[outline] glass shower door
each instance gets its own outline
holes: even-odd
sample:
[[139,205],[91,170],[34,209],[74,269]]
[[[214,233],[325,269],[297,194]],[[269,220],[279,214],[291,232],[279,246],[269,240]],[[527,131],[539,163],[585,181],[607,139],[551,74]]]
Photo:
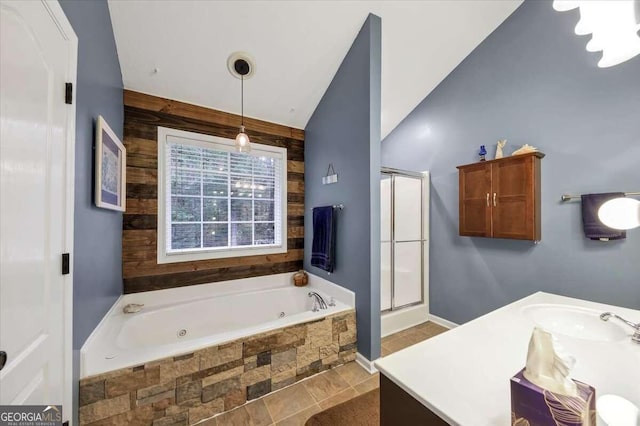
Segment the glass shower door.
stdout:
[[391,310],[392,304],[392,238],[391,234],[392,230],[392,215],[391,211],[392,205],[391,193],[392,177],[388,175],[383,174],[381,178],[381,311]]
[[381,177],[381,311],[389,311],[423,302],[423,286],[424,270],[423,266],[424,252],[423,208],[424,202],[423,197],[424,185],[422,175],[408,172],[404,173],[399,171],[384,171]]
[[422,252],[423,240],[422,219],[423,215],[422,208],[422,179],[413,177],[397,175],[393,177],[393,260],[393,308],[414,304],[422,301]]

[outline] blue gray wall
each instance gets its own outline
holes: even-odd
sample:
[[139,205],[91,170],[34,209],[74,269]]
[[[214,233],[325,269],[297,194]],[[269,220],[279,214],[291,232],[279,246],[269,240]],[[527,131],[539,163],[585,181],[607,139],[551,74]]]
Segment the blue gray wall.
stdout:
[[[578,19],[578,12],[554,12],[550,1],[527,1],[468,56],[382,143],[382,165],[432,173],[430,241],[430,305],[432,313],[459,324],[539,290],[640,309],[640,230],[629,231],[627,240],[607,243],[586,240],[581,232],[580,202],[560,203],[560,195],[612,191],[640,191],[640,57],[609,69],[599,69],[596,65],[600,55],[587,52],[585,46],[589,38],[576,36],[573,31]],[[540,148],[546,155],[542,162],[542,243],[458,237],[458,178],[456,166],[476,161],[478,146],[486,143],[491,159],[495,151],[495,142],[502,137],[508,140],[505,155],[526,142]]]
[[[123,136],[123,84],[107,0],[61,0],[61,5],[78,37],[78,55],[76,93],[76,115],[74,251],[74,308],[73,319],[74,385],[78,387],[79,369],[79,350],[87,338],[122,292],[122,213],[95,207],[93,195],[94,176],[93,157],[95,122],[98,115],[102,115],[119,137]],[[74,392],[74,399],[77,398],[77,387]]]
[[[380,154],[381,26],[380,17],[369,15],[305,129],[305,254],[304,265],[307,270],[356,293],[356,309],[358,332],[358,351],[370,360],[378,358],[380,354],[380,193],[379,188]],[[337,224],[336,271],[329,275],[325,272],[310,265],[311,244],[313,236],[311,207],[344,203],[344,210],[338,212]],[[333,164],[339,176],[339,183],[322,186],[321,179],[326,173],[329,163]]]
[[98,208],[94,204],[94,169],[93,165],[95,122],[98,115],[102,115],[119,137],[123,136],[123,83],[107,1],[62,0],[61,4],[79,39],[76,96],[75,209],[74,272],[74,348],[79,349],[101,319],[122,292],[122,213]]

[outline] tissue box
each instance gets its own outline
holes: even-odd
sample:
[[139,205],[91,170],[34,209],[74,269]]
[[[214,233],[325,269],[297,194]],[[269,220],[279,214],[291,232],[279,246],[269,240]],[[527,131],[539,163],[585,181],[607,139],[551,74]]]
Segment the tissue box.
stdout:
[[558,425],[577,426],[596,426],[595,389],[587,384],[574,380],[578,390],[578,396],[574,397],[553,393],[530,382],[524,376],[524,368],[511,378],[511,426],[554,426]]

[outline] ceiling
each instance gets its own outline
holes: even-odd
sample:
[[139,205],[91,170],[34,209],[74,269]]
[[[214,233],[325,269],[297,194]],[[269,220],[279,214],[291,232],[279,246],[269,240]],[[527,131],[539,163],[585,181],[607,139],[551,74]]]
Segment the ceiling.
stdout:
[[125,88],[235,113],[240,113],[240,82],[227,71],[227,58],[233,51],[247,51],[256,60],[255,75],[245,82],[245,115],[298,128],[304,128],[370,11],[382,18],[382,137],[386,135],[482,41],[520,5],[522,0],[366,1],[195,1],[191,0],[137,1],[108,0]]

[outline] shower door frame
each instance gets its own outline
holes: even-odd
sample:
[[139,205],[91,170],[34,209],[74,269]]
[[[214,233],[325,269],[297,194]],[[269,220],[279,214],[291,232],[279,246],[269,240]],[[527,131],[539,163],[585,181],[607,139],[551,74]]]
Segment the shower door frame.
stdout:
[[[381,310],[381,314],[395,312],[410,307],[424,304],[425,300],[425,244],[429,241],[425,236],[425,227],[428,226],[428,219],[425,215],[425,204],[429,198],[426,189],[427,180],[429,172],[416,172],[386,167],[381,167],[381,175],[387,175],[391,177],[390,200],[391,204],[390,209],[391,226],[390,233],[391,238],[389,242],[391,247],[390,260],[391,270],[390,277],[391,297],[389,309]],[[421,185],[421,197],[420,210],[421,224],[420,239],[416,240],[400,241],[403,242],[420,242],[421,256],[420,278],[421,286],[420,291],[421,295],[420,300],[399,306],[395,306],[395,246],[396,242],[395,237],[395,176],[402,176],[420,179]]]

